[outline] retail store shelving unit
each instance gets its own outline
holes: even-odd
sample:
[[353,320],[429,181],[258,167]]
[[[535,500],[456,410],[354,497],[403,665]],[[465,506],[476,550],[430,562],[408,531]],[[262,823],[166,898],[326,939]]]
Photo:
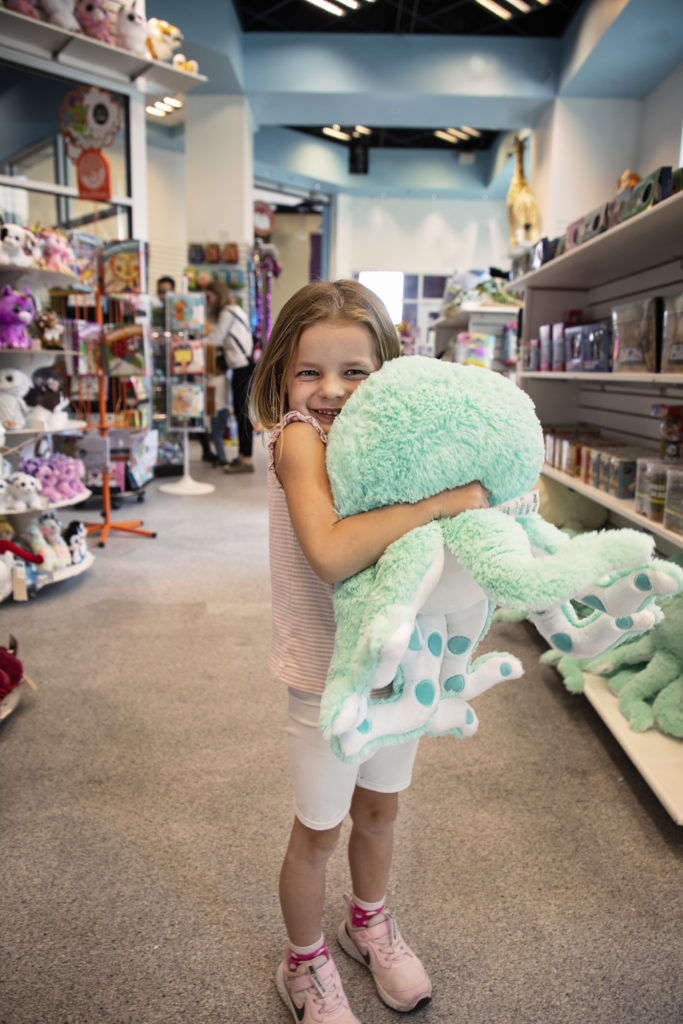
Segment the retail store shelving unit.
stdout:
[[[582,309],[586,321],[608,318],[613,305],[635,299],[683,292],[683,194],[678,194],[514,281],[510,287],[524,295],[523,341],[538,336],[538,325],[560,321],[567,309]],[[531,395],[543,425],[567,425],[580,422],[599,427],[605,439],[626,439],[657,451],[660,441],[657,421],[649,414],[652,402],[683,404],[683,374],[622,373],[520,372],[518,382]],[[639,735],[631,730],[603,679],[587,675],[585,694],[678,825],[683,823],[683,742],[654,731]],[[543,474],[605,506],[614,520],[636,525],[653,534],[663,553],[671,554],[683,551],[683,536],[637,513],[633,502],[621,501],[562,472],[546,467]]]
[[34,64],[41,61],[57,62],[66,69],[73,69],[76,76],[86,72],[113,81],[138,84],[144,92],[186,92],[207,80],[205,76],[177,68],[171,64],[151,59],[45,22],[0,8],[0,55],[15,59],[18,55],[23,62]]

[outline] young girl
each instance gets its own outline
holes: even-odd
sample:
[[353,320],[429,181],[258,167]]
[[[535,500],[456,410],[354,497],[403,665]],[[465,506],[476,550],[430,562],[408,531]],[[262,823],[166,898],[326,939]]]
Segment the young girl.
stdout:
[[385,904],[399,791],[409,787],[418,741],[383,747],[361,764],[347,764],[336,758],[317,727],[320,703],[334,642],[332,585],[375,563],[389,544],[410,530],[437,518],[488,505],[487,492],[476,482],[409,505],[385,507],[340,520],[335,513],[325,466],[325,446],[331,425],[354,390],[385,361],[401,354],[397,332],[379,298],[355,281],[310,283],[290,298],[279,315],[256,373],[252,394],[252,418],[271,432],[269,482],[270,542],[273,618],[271,666],[275,676],[289,687],[288,743],[295,816],[280,877],[280,900],[289,943],[275,976],[279,992],[297,1024],[359,1024],[350,1010],[332,956],[322,934],[326,866],[348,812],[352,823],[348,848],[352,893],[337,937],[343,951],[369,968],[381,999],[394,1009],[406,1012],[429,1001],[432,986],[422,964],[404,940]]

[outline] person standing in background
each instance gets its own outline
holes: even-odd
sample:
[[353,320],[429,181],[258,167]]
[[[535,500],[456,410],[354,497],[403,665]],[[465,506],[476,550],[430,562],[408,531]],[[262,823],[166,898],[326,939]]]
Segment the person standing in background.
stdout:
[[[249,388],[253,367],[252,355],[254,344],[246,313],[238,304],[227,285],[223,281],[212,280],[205,289],[208,317],[211,328],[205,340],[222,351],[232,380],[233,407],[238,429],[238,457],[222,467],[227,474],[254,472],[252,457],[253,443],[253,429],[249,415]],[[212,433],[215,445],[215,436],[212,424]]]

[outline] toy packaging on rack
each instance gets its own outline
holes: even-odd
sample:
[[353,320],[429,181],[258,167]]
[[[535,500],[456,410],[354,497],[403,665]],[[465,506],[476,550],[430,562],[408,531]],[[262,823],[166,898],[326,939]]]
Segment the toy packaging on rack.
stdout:
[[206,307],[204,295],[200,294],[171,294],[166,296],[167,322],[171,331],[185,331],[193,333],[198,333],[203,331],[206,319]]
[[683,294],[672,296],[666,296],[663,302],[663,317],[661,371],[665,373],[683,373]]
[[613,368],[615,372],[657,372],[661,336],[661,300],[656,297],[618,305],[612,308],[612,329],[614,349],[614,364]]
[[148,276],[147,270],[148,260],[148,247],[146,242],[134,239],[105,243],[102,249],[102,287],[105,295],[120,295],[130,293],[146,293]]
[[169,343],[170,349],[170,375],[186,375],[203,373],[205,368],[204,347],[201,339],[172,338]]
[[72,272],[78,279],[85,290],[93,290],[99,281],[99,264],[102,245],[101,239],[81,231],[74,231],[68,236],[73,254]]
[[171,388],[171,418],[177,421],[174,426],[196,426],[190,420],[203,420],[204,408],[204,385],[200,383],[184,383],[180,384],[173,384]]
[[149,346],[149,331],[144,324],[128,324],[124,325],[104,325],[103,330],[103,344],[106,373],[111,377],[123,377],[146,376],[151,373]]

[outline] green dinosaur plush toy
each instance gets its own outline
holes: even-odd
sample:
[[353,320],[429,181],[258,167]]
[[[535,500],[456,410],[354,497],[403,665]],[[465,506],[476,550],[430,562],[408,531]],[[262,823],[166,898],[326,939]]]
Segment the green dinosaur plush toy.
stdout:
[[[321,707],[320,727],[342,760],[357,761],[381,744],[401,742],[422,734],[470,736],[479,724],[467,701],[502,680],[520,677],[524,669],[518,659],[504,652],[490,653],[473,661],[474,651],[487,630],[496,604],[520,610],[534,608],[531,619],[554,648],[577,657],[592,657],[650,629],[656,620],[653,599],[683,590],[683,570],[653,559],[653,538],[638,530],[603,531],[570,538],[539,516],[530,491],[538,480],[544,457],[542,430],[529,396],[497,372],[415,356],[388,361],[354,392],[329,432],[327,468],[335,504],[340,517],[399,502],[411,502],[478,479],[489,492],[492,507],[433,522],[412,531],[388,547],[377,563],[335,587],[336,643]],[[578,618],[570,602],[578,597],[593,611]]]

